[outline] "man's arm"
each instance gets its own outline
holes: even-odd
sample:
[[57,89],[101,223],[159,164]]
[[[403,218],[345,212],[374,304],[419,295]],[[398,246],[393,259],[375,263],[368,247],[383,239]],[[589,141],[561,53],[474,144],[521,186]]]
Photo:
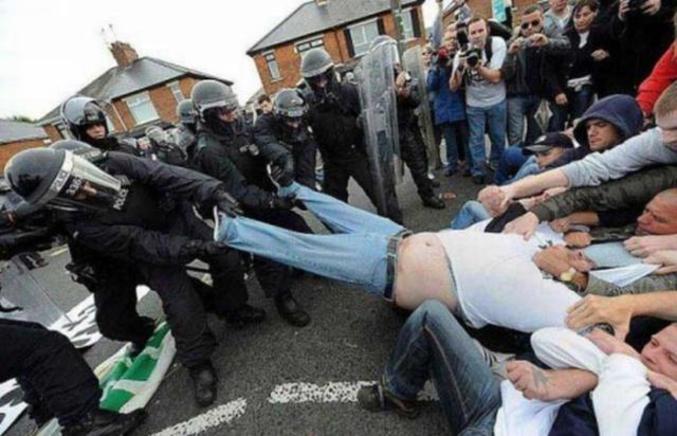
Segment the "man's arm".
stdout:
[[520,391],[528,399],[536,399],[542,401],[571,400],[592,390],[597,384],[597,376],[589,371],[578,369],[567,369],[547,370],[539,368],[527,361],[513,361],[506,364],[508,378],[516,389]]
[[217,191],[223,190],[223,184],[212,177],[192,170],[130,155],[125,153],[115,152],[107,152],[108,157],[105,162],[106,168],[114,174],[124,175],[143,184],[147,185],[160,192],[168,193],[176,197],[192,201],[201,204],[213,201]]

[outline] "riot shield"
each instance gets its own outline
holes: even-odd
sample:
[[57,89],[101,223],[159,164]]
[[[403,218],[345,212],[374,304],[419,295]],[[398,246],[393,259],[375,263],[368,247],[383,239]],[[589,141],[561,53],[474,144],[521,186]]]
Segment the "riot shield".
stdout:
[[63,318],[68,319],[67,315],[55,304],[44,287],[33,275],[31,270],[43,265],[44,259],[40,258],[38,253],[23,253],[15,256],[3,265],[0,275],[0,318],[37,322],[48,327]]
[[400,156],[397,116],[397,102],[395,90],[395,64],[398,63],[396,42],[392,41],[374,45],[362,58],[355,71],[358,80],[366,148],[374,184],[377,201],[377,208],[380,215],[388,216],[387,197],[388,192],[394,190],[395,182],[399,183],[402,178],[402,166]]
[[403,67],[412,77],[418,84],[418,90],[421,102],[417,109],[419,124],[424,142],[425,143],[428,162],[430,168],[437,168],[441,167],[439,151],[435,142],[433,115],[430,106],[430,102],[426,84],[426,70],[423,63],[422,50],[421,46],[417,45],[405,51],[403,55]]

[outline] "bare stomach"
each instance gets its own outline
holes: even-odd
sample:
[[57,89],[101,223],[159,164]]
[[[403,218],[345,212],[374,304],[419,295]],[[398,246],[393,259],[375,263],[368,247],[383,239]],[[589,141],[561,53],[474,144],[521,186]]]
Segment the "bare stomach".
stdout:
[[403,240],[398,247],[398,258],[394,286],[394,299],[396,305],[405,309],[413,310],[426,300],[435,299],[443,303],[452,310],[456,310],[457,302],[450,274],[446,253],[440,240],[432,233],[419,233]]

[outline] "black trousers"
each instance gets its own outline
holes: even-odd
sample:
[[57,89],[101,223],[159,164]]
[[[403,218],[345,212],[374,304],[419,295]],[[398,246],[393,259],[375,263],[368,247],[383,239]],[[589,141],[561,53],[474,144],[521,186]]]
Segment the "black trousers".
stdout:
[[432,182],[428,177],[428,161],[424,143],[419,129],[416,125],[415,127],[404,127],[400,129],[399,133],[401,157],[409,168],[413,179],[417,187],[418,194],[422,199],[433,197],[434,193]]
[[314,190],[316,189],[316,176],[315,172],[316,162],[316,156],[317,148],[315,143],[310,142],[295,144],[292,149],[295,171],[295,180],[299,183],[304,185]]
[[[325,193],[345,202],[348,202],[348,184],[350,177],[354,178],[357,183],[364,191],[374,205],[378,205],[375,184],[369,168],[368,159],[366,155],[360,159],[352,159],[348,161],[338,161],[330,159],[325,159],[324,164],[324,189]],[[403,221],[403,216],[398,203],[393,183],[388,181],[385,187],[387,212],[381,214],[402,225]]]
[[102,393],[96,377],[79,353],[66,337],[59,333],[48,330],[40,324],[20,321],[0,319],[0,383],[16,377],[25,393],[25,401],[34,406],[39,406],[55,415],[62,426],[71,425],[79,421],[89,412],[97,408]]
[[[266,296],[270,298],[290,290],[292,282],[292,269],[287,266],[267,259],[259,256],[254,256],[254,267],[258,281]],[[276,226],[290,230],[303,233],[312,233],[312,231],[305,221],[301,216],[290,210],[278,209],[260,209],[246,212],[248,217]]]

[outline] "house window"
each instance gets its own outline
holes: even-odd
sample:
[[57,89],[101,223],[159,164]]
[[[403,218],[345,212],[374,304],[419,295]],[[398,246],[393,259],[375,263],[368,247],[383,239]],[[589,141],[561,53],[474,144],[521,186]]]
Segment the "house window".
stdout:
[[402,38],[405,40],[409,40],[415,38],[415,35],[413,21],[415,18],[413,15],[413,9],[409,8],[410,9],[403,10],[400,16],[402,23]]
[[271,79],[273,80],[277,80],[281,79],[281,76],[274,52],[270,52],[263,55],[267,65]]
[[175,82],[172,82],[167,85],[170,89],[177,103],[179,103],[185,99],[185,98],[182,92],[178,81],[173,81]]
[[355,56],[359,56],[366,53],[372,40],[379,35],[377,20],[372,21],[349,27],[350,36],[352,43]]
[[296,47],[296,52],[300,55],[309,50],[313,48],[320,47],[324,47],[324,41],[322,37],[304,41],[296,44],[295,49]]
[[159,118],[151,100],[148,92],[143,92],[124,99],[137,125],[143,124],[155,120]]

